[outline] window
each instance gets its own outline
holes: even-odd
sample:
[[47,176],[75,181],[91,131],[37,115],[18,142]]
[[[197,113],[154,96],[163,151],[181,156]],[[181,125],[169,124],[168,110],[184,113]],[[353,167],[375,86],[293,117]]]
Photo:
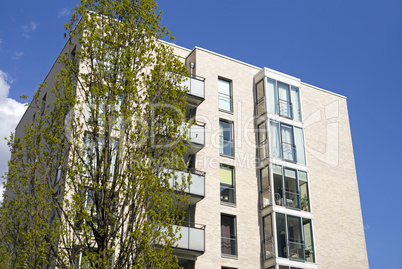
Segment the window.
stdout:
[[236,232],[236,220],[235,216],[221,215],[221,253],[225,255],[237,256]]
[[314,262],[314,254],[313,241],[311,220],[304,218],[278,213],[276,213],[277,233],[278,254],[280,258],[281,257],[293,259],[303,260],[311,262]]
[[233,123],[228,121],[220,120],[219,124],[220,144],[220,154],[221,154],[229,156],[234,156],[233,145]]
[[265,113],[265,97],[264,86],[263,79],[256,84],[256,116],[258,116],[264,113]]
[[59,165],[56,171],[56,175],[55,184],[57,184],[60,180],[61,179],[62,167],[63,166]]
[[268,154],[267,141],[267,136],[266,123],[264,120],[264,122],[258,125],[258,147],[260,161],[261,160],[266,158]]
[[281,139],[282,155],[283,159],[290,161],[295,162],[297,161],[296,156],[296,147],[294,141],[293,132],[293,128],[289,125],[281,124]]
[[304,235],[305,251],[305,260],[309,262],[313,262],[315,261],[314,256],[313,237],[312,234],[312,227],[311,220],[309,219],[303,218],[303,231]]
[[71,53],[71,59],[72,63],[75,63],[76,61],[76,47],[74,47]]
[[275,204],[277,205],[291,207],[289,208],[301,209],[305,211],[310,211],[309,198],[307,176],[306,172],[279,166],[280,165],[272,165],[274,185],[274,192]]
[[45,93],[42,99],[41,106],[41,114],[43,117],[46,107],[46,105],[47,93]]
[[107,181],[112,181],[116,172],[118,172],[118,165],[116,165],[118,155],[119,145],[119,139],[112,137],[109,138],[109,141],[105,141],[106,138],[102,135],[95,137],[91,132],[86,132],[84,138],[84,146],[83,151],[85,164],[84,162],[83,167],[85,169],[87,176],[94,177],[97,173],[101,175],[106,177]]
[[302,171],[298,171],[299,188],[300,192],[301,202],[301,210],[309,212],[310,210],[309,195],[308,188],[308,184],[307,173]]
[[268,166],[261,169],[260,170],[260,180],[261,192],[261,196],[262,208],[263,208],[270,205],[271,204],[270,195],[270,188],[269,171]]
[[234,112],[232,110],[232,95],[231,82],[226,80],[220,79],[218,81],[219,101],[219,109],[222,110],[230,112]]
[[285,216],[284,214],[276,213],[277,236],[277,240],[278,254],[279,257],[287,258],[287,248],[286,223]]
[[234,177],[234,168],[229,166],[221,165],[220,168],[220,193],[221,201],[224,202],[228,203],[235,204],[235,198]]
[[268,259],[273,257],[274,255],[273,239],[272,222],[272,216],[270,215],[266,215],[268,216],[263,217],[263,236],[264,240],[263,244],[264,248],[264,259]]
[[287,226],[288,230],[288,254],[289,258],[300,259],[304,259],[304,246],[302,234],[301,222],[301,218],[299,217],[291,216],[287,216],[287,220],[288,224]]
[[267,87],[268,105],[268,109],[269,113],[276,114],[285,117],[293,119],[297,121],[301,121],[300,99],[299,94],[299,88],[294,86],[271,79],[267,77]]
[[293,126],[277,122],[278,121],[270,120],[271,142],[271,151],[272,157],[281,158],[285,160],[305,165],[306,165],[304,144],[303,129]]
[[284,173],[285,193],[285,204],[290,207],[295,208],[300,208],[300,199],[297,181],[297,171],[292,169],[284,168]]

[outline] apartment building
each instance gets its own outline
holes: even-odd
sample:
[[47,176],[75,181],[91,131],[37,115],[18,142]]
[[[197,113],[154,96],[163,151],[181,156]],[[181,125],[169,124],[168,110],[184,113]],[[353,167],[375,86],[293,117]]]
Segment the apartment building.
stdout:
[[[292,269],[368,268],[368,263],[347,107],[346,98],[303,82],[298,78],[267,68],[261,68],[197,47],[191,50],[172,45],[177,56],[181,58],[188,68],[190,76],[183,84],[188,87],[188,107],[185,115],[197,122],[190,129],[190,141],[186,156],[192,173],[192,185],[185,190],[191,197],[186,219],[181,228],[181,238],[175,251],[181,265],[187,269],[233,269],[237,268]],[[25,125],[32,120],[33,110],[24,115],[16,130],[16,135],[22,137]],[[48,74],[47,81],[55,76],[60,67],[57,62]]]
[[205,186],[205,190],[197,193],[189,192],[194,198],[189,211],[191,225],[182,230],[182,236],[177,253],[185,268],[260,268],[269,269],[368,268],[368,263],[347,107],[345,97],[302,82],[300,79],[268,68],[261,68],[197,47],[191,51],[174,45],[176,54],[184,60],[192,77],[187,81],[189,108],[188,116],[194,118],[198,124],[191,130],[192,168],[200,171],[193,180],[199,186]]

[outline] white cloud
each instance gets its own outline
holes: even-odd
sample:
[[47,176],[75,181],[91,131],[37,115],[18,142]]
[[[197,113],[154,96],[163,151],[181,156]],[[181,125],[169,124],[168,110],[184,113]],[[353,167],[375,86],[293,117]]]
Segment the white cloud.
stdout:
[[59,18],[62,17],[66,17],[70,15],[70,10],[68,8],[64,8],[60,10],[59,9],[57,17]]
[[24,54],[24,52],[19,52],[15,51],[13,57],[11,58],[16,59],[17,59],[23,56]]
[[39,22],[37,22],[31,21],[30,23],[21,27],[22,31],[22,35],[26,38],[29,39],[31,37],[31,33],[35,31],[39,25]]
[[[1,176],[7,171],[8,167],[7,163],[10,157],[10,152],[4,137],[9,137],[10,133],[13,132],[16,126],[24,113],[26,109],[25,105],[15,100],[8,97],[10,87],[9,83],[12,83],[7,74],[0,70],[0,121],[1,125],[0,132],[0,174]],[[3,179],[0,179],[0,199],[2,199],[3,185]]]

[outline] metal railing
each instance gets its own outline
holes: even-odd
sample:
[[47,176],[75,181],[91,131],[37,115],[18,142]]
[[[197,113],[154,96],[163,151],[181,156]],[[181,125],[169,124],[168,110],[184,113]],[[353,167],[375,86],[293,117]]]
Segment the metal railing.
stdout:
[[195,143],[204,146],[205,144],[205,123],[198,123],[198,122],[194,124],[189,128],[189,133],[190,141],[191,143]]
[[183,178],[187,178],[191,173],[191,184],[187,186],[185,190],[184,190],[186,193],[201,196],[205,196],[205,172],[194,169],[187,169],[186,171],[182,171],[176,170],[172,172],[174,172],[174,176],[169,179],[169,185],[171,186],[175,186],[176,184],[180,186],[183,182]]
[[300,210],[300,193],[297,191],[295,191],[285,190],[285,197],[286,197],[285,201],[285,205],[289,207],[295,208],[299,208]]
[[229,236],[231,237],[226,237],[222,236],[221,239],[221,253],[226,255],[235,256],[237,255],[237,247],[236,236],[234,235]]
[[205,97],[205,78],[199,76],[193,75],[190,77],[185,77],[181,83],[182,88],[183,87],[186,86],[189,91],[188,90],[188,94],[204,99]]
[[278,102],[278,107],[279,115],[289,118],[293,118],[293,110],[292,103],[288,101],[283,99],[279,99]]
[[220,189],[220,197],[222,202],[230,203],[235,204],[235,189],[234,187],[226,186],[221,184]]
[[221,137],[220,140],[220,154],[229,155],[227,156],[232,156],[234,155],[233,148],[233,141],[229,140],[226,140]]
[[266,239],[262,241],[264,252],[264,259],[266,260],[271,258],[275,256],[274,253],[274,240],[271,236],[271,238]]
[[296,149],[296,145],[290,143],[284,142],[282,142],[282,158],[288,161],[295,162],[296,164],[297,160]]
[[256,112],[255,112],[257,117],[265,113],[266,112],[265,105],[265,96],[263,99],[258,101],[256,104]]
[[177,242],[177,247],[183,249],[191,250],[199,252],[204,252],[205,250],[205,225],[189,222],[183,221],[180,226],[174,225],[175,227],[179,227],[180,229],[178,233],[182,236],[181,237]]
[[305,251],[304,242],[302,241],[289,238],[288,243],[288,248],[289,250],[288,257],[292,259],[299,259],[304,260],[305,258]]

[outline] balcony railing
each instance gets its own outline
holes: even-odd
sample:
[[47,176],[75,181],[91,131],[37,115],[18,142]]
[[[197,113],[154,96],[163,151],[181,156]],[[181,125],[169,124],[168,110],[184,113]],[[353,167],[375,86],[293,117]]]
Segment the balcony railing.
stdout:
[[183,123],[181,127],[180,126],[180,131],[184,133],[186,129],[186,131],[188,135],[188,144],[187,153],[191,155],[196,153],[200,150],[205,146],[205,123],[201,123],[197,122],[193,123],[189,128],[189,123]]
[[190,142],[193,143],[194,143],[205,146],[205,124],[203,123],[196,123],[190,127],[189,132]]
[[298,191],[294,191],[286,190],[285,193],[286,197],[285,202],[286,202],[286,206],[294,208],[299,208],[300,210],[300,194]]
[[278,102],[279,111],[279,115],[289,118],[293,118],[293,112],[292,103],[288,101],[283,99],[279,99]]
[[176,226],[175,224],[173,228],[180,227],[180,229],[179,233],[181,236],[177,243],[177,248],[191,251],[198,252],[200,253],[205,252],[205,225],[198,224],[189,222],[182,222],[182,226]]
[[287,160],[288,161],[295,162],[296,164],[297,160],[296,149],[296,145],[290,143],[284,142],[282,142],[282,153],[283,159]]
[[230,235],[230,237],[226,237],[222,236],[221,239],[221,253],[225,255],[233,256],[237,256],[237,243],[236,236],[234,235]]
[[270,238],[263,240],[264,252],[264,259],[266,260],[271,258],[274,257],[274,242],[272,237]]
[[184,86],[188,88],[187,99],[188,103],[196,105],[198,105],[204,101],[205,97],[205,78],[193,75],[192,77],[188,77],[183,80],[181,84],[184,88]]
[[183,178],[184,179],[188,178],[190,172],[191,174],[191,182],[192,182],[185,190],[186,193],[200,197],[197,201],[202,199],[205,195],[205,172],[194,170],[190,170],[186,172],[184,171],[174,171],[174,177],[170,178],[169,181],[170,186],[174,186],[176,182],[180,186],[183,182]]
[[296,240],[289,238],[288,245],[289,251],[289,255],[288,257],[292,259],[297,259],[304,260],[305,251],[304,242],[302,241]]

